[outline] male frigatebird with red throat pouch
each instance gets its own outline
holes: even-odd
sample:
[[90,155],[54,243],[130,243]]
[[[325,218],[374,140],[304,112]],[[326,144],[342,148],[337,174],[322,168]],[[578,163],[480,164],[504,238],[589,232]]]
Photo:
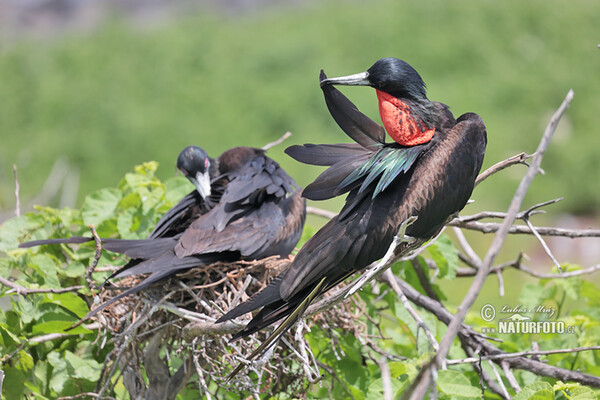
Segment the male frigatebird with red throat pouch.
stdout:
[[[210,159],[204,150],[194,145],[182,150],[176,165],[197,189],[185,197],[162,218],[148,238],[138,240],[102,239],[103,247],[107,250],[128,255],[132,260],[108,278],[119,278],[140,274],[150,274],[145,280],[92,310],[81,322],[94,315],[107,306],[124,297],[144,289],[179,272],[197,266],[220,262],[260,259],[276,255],[287,257],[294,248],[300,238],[305,218],[305,202],[294,180],[273,160],[267,157],[264,150],[250,147],[236,147],[225,152],[216,160]],[[71,238],[41,240],[23,243],[20,247],[62,243],[81,243],[94,240],[88,237],[71,237]]]
[[[300,162],[330,167],[302,192],[304,197],[315,200],[326,199],[349,192],[341,212],[316,233],[301,249],[288,269],[275,278],[267,287],[220,318],[218,322],[231,319],[262,307],[242,331],[236,334],[233,339],[244,337],[286,317],[273,334],[250,355],[250,360],[265,351],[297,320],[316,297],[351,275],[384,256],[402,225],[413,240],[401,244],[395,254],[402,254],[421,245],[436,235],[449,220],[465,206],[471,194],[483,160],[486,143],[486,128],[481,118],[473,113],[465,113],[456,120],[446,105],[430,101],[426,96],[425,85],[419,74],[406,62],[393,58],[383,58],[363,73],[330,79],[321,70],[320,83],[329,111],[338,125],[357,143],[291,146],[285,152]],[[360,112],[347,98],[331,85],[354,85],[371,86],[376,90],[381,118],[385,129]],[[385,131],[395,142],[385,144]],[[241,369],[241,364],[231,373],[230,378]],[[406,226],[411,217],[417,217],[416,221]]]

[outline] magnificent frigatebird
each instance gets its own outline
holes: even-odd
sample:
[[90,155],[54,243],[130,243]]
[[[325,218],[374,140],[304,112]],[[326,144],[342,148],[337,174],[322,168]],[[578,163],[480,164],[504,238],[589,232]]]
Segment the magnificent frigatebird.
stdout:
[[[301,249],[288,269],[275,278],[267,287],[220,318],[217,322],[225,321],[262,307],[243,330],[234,335],[233,339],[245,337],[287,316],[273,334],[250,355],[250,360],[268,349],[301,315],[314,298],[384,255],[403,223],[416,216],[417,220],[406,228],[406,234],[415,240],[402,244],[397,254],[416,248],[436,235],[450,218],[463,208],[471,195],[476,177],[481,167],[487,139],[485,126],[481,118],[473,113],[462,114],[456,121],[446,105],[430,101],[426,96],[425,85],[419,74],[406,62],[393,58],[383,58],[363,73],[330,79],[321,71],[320,83],[330,112],[342,130],[358,143],[292,146],[285,151],[298,161],[309,164],[331,166],[303,191],[303,197],[316,200],[326,199],[349,192],[341,212],[316,233]],[[362,85],[376,88],[380,114],[385,129],[360,112],[347,98],[331,85]],[[385,144],[385,131],[395,142]],[[241,369],[241,365],[232,372],[231,377]]]
[[[119,278],[140,274],[150,274],[145,280],[106,302],[89,313],[83,320],[87,319],[109,305],[124,297],[137,292],[182,270],[221,261],[234,261],[242,259],[259,259],[275,255],[286,258],[300,239],[305,217],[305,202],[293,179],[273,160],[266,156],[264,150],[247,147],[236,147],[225,152],[216,160],[212,161],[217,167],[218,175],[213,178],[210,186],[200,183],[203,188],[200,197],[209,200],[208,191],[210,187],[211,196],[218,194],[218,202],[212,201],[198,205],[204,211],[182,231],[177,233],[183,225],[174,222],[181,220],[180,210],[176,210],[163,222],[167,228],[160,235],[172,232],[174,236],[164,236],[138,240],[102,239],[104,247],[108,250],[124,254],[133,259],[111,277]],[[209,162],[202,161],[203,169],[193,167],[195,162],[178,162],[178,166],[183,168],[186,176],[204,175],[211,162],[207,156],[203,158]],[[74,237],[65,239],[51,239],[23,243],[19,247],[30,247],[44,244],[67,243],[80,243],[94,239]],[[200,154],[197,150],[192,149],[192,156]],[[180,208],[186,213],[185,201]],[[190,192],[191,199],[196,195]]]

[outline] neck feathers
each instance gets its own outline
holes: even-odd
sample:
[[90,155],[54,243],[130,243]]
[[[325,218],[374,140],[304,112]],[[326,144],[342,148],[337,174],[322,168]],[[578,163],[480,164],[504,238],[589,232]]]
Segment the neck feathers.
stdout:
[[404,146],[412,146],[425,143],[431,140],[435,132],[435,127],[431,124],[429,124],[416,112],[408,101],[400,99],[380,90],[376,90],[377,94],[381,119],[388,134],[394,141]]

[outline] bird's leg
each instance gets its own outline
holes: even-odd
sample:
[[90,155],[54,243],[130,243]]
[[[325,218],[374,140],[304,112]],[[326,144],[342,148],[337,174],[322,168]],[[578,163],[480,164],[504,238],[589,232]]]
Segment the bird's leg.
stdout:
[[412,216],[406,220],[403,221],[389,248],[383,258],[371,268],[366,271],[351,287],[346,294],[345,297],[346,298],[352,295],[362,288],[367,282],[384,271],[389,266],[389,262],[395,255],[395,250],[400,244],[405,243],[410,244],[414,242],[415,238],[405,235],[407,227],[413,224],[417,220],[417,216]]

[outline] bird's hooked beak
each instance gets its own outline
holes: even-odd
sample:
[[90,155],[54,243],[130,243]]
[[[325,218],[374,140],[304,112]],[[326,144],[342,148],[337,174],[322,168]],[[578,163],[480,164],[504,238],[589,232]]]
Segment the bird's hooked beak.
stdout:
[[191,183],[192,182],[203,199],[206,199],[211,193],[211,185],[209,172],[207,169],[204,173],[198,172],[195,177],[190,178]]
[[329,78],[325,79],[320,82],[320,86],[322,87],[328,84],[338,85],[355,86],[369,86],[372,84],[369,80],[369,73],[367,71],[351,75],[333,78]]

